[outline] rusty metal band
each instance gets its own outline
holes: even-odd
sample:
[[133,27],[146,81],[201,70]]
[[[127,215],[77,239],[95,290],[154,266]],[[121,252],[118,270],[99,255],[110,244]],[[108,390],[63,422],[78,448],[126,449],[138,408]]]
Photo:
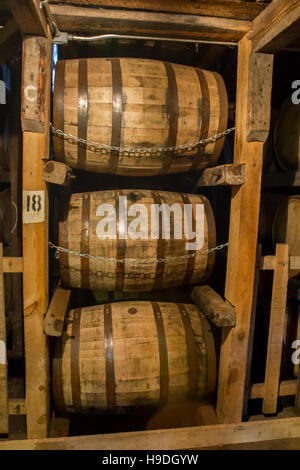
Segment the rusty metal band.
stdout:
[[214,339],[212,331],[210,326],[208,322],[201,312],[198,309],[198,315],[200,319],[206,348],[206,370],[207,372],[206,377],[206,381],[207,385],[206,392],[207,397],[211,396],[214,394],[216,386],[216,355]]
[[164,325],[161,311],[158,302],[152,302],[152,307],[155,319],[157,333],[159,353],[160,365],[160,395],[159,402],[160,406],[164,405],[168,402],[169,386],[169,376],[168,353]]
[[[119,198],[123,195],[122,191],[116,191],[115,199],[116,215],[117,226],[116,235],[117,239],[116,241],[117,245],[116,260],[124,259],[126,256],[126,245],[125,232],[126,228],[124,223],[119,224],[120,211],[119,210]],[[124,286],[125,268],[125,263],[116,262],[116,269],[115,273],[116,279],[115,291],[119,292],[123,291]]]
[[[165,259],[165,241],[162,236],[162,222],[163,220],[161,212],[159,215],[159,233],[157,243],[157,259]],[[156,290],[161,288],[162,286],[164,275],[165,265],[165,261],[157,263],[156,264],[155,281],[152,290]],[[162,205],[161,197],[160,193],[156,191],[152,191],[151,194],[155,205]]]
[[197,345],[189,314],[186,309],[184,304],[177,303],[176,305],[180,313],[182,321],[185,331],[186,342],[187,348],[187,357],[189,372],[189,399],[196,400],[197,396],[198,384],[198,364]]
[[[78,72],[78,138],[87,140],[88,109],[88,91],[87,68],[87,59],[79,59]],[[86,169],[86,153],[87,149],[86,145],[78,144],[78,153],[77,164],[79,169]]]
[[[80,247],[81,253],[89,253],[90,251],[89,245],[90,233],[90,193],[82,194],[82,203],[81,226],[81,243]],[[81,257],[81,288],[90,289],[90,279],[89,258],[85,257]]]
[[[168,143],[168,147],[176,146],[178,129],[178,91],[176,77],[174,69],[172,63],[164,62],[165,69],[168,82],[168,87],[166,91],[166,107],[169,123]],[[161,173],[168,173],[173,161],[173,153],[169,153],[165,155]]]
[[[202,96],[202,104],[201,109],[198,109],[198,112],[202,115],[198,117],[201,118],[202,123],[201,128],[200,135],[200,139],[204,139],[208,138],[209,127],[210,121],[210,97],[208,84],[206,79],[205,74],[200,68],[194,68],[198,78]],[[199,147],[197,153],[192,160],[192,164],[189,171],[196,170],[205,157],[205,147]]]
[[[183,280],[183,284],[189,284],[191,281],[193,276],[195,265],[195,256],[194,256],[187,258],[187,265],[185,275]],[[193,206],[188,196],[188,195],[182,193],[180,194],[184,204],[188,204]],[[196,222],[194,212],[192,209],[192,231],[195,232],[196,228]],[[195,250],[191,250],[190,249],[189,254],[191,254],[195,253]]]
[[[119,58],[111,58],[112,80],[112,118],[111,141],[111,146],[121,147],[122,115],[122,78],[120,60]],[[117,151],[111,150],[109,165],[109,173],[115,174],[118,167],[120,153]]]
[[75,309],[73,312],[72,333],[71,344],[71,381],[72,397],[73,409],[76,411],[81,409],[81,398],[80,375],[80,363],[79,359],[80,349],[80,329],[81,309]]
[[[54,124],[55,128],[60,129],[64,132],[64,104],[65,82],[65,61],[58,61],[55,70],[55,84],[53,102],[54,102],[53,113]],[[54,136],[54,143],[55,159],[64,163],[65,159],[64,144],[65,140],[58,136]]]
[[[215,72],[213,74],[218,86],[219,104],[220,111],[219,112],[219,122],[218,133],[224,132],[227,128],[228,116],[228,100],[226,87],[223,79],[221,75]],[[213,157],[210,164],[215,164],[218,159],[223,147],[225,138],[221,138],[216,141],[213,153]]]
[[63,411],[65,410],[65,406],[63,392],[62,366],[63,337],[63,336],[56,340],[55,350],[54,352],[54,356],[52,360],[52,366],[53,376],[52,385],[54,404],[56,410]]
[[[69,260],[69,256],[67,251],[65,252],[59,252],[60,269],[61,281],[63,287],[70,287],[70,279]],[[59,221],[59,242],[62,247],[68,250],[69,246],[68,233],[68,217],[66,217],[64,221]]]
[[106,392],[107,408],[110,409],[116,407],[116,385],[115,381],[114,358],[113,338],[112,317],[112,307],[110,303],[104,305],[104,338],[105,358],[106,380]]

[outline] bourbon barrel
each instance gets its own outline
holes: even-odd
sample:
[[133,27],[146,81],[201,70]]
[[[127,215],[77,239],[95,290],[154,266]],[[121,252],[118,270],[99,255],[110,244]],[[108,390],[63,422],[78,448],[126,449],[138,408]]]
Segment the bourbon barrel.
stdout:
[[[73,194],[70,200],[68,213],[65,219],[59,223],[59,246],[65,251],[60,251],[60,268],[63,287],[126,292],[150,291],[198,283],[205,283],[211,274],[215,259],[215,252],[208,251],[216,245],[216,233],[214,217],[210,203],[205,196],[160,191],[140,190],[109,190],[94,192]],[[193,247],[187,245],[191,236],[189,229],[198,230],[202,229],[203,243]],[[99,227],[107,216],[111,219],[113,232],[108,236],[99,234]],[[127,221],[121,218],[121,204],[125,197],[127,202]],[[152,208],[163,209],[157,218]],[[138,228],[132,236],[131,224]],[[190,210],[190,216],[186,218],[188,214],[187,206]],[[100,216],[100,209],[105,216]],[[169,215],[166,206],[170,209]]]
[[163,406],[169,403],[208,398],[215,391],[216,373],[216,361],[214,340],[209,324],[197,306],[190,304],[183,304],[140,301],[107,304],[71,310],[67,318],[63,335],[58,341],[53,362],[53,392],[56,409],[81,412],[113,410],[142,406]]
[[66,163],[71,167],[95,172],[125,175],[150,175],[182,172],[190,170],[199,170],[215,163],[219,157],[224,142],[224,138],[202,147],[185,149],[179,153],[158,151],[153,154],[148,152],[142,153],[136,151],[124,152],[117,149],[98,149],[93,145],[84,145],[85,140],[123,149],[157,149],[191,144],[224,131],[227,125],[228,109],[227,93],[222,77],[217,73],[196,68],[156,60],[129,58],[87,58],[59,61],[56,65],[54,99],[54,128],[84,140],[79,144],[73,140],[54,135],[55,158]]
[[274,139],[275,153],[279,166],[287,171],[300,171],[300,106],[292,103],[290,96],[283,106],[278,117],[274,134]]

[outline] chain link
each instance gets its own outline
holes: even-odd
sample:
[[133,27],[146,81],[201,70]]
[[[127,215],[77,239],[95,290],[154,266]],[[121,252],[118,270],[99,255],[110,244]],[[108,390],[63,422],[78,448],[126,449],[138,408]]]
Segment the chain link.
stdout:
[[103,144],[74,136],[57,129],[50,123],[52,133],[67,140],[70,143],[78,143],[87,146],[91,150],[95,151],[95,152],[100,150],[101,153],[116,152],[116,154],[122,154],[127,157],[136,157],[140,155],[147,158],[151,158],[153,156],[160,156],[161,154],[173,152],[180,154],[190,151],[192,151],[198,147],[213,143],[229,134],[235,130],[235,127],[227,129],[225,131],[205,139],[202,139],[196,142],[188,144],[176,146],[155,148],[134,148],[120,147]]
[[104,261],[130,264],[149,264],[154,262],[158,263],[162,263],[166,261],[176,261],[180,259],[186,259],[200,255],[208,254],[217,251],[221,250],[228,246],[228,243],[222,244],[204,251],[198,251],[191,253],[187,255],[183,255],[174,257],[162,258],[152,258],[136,259],[132,259],[124,258],[120,259],[98,256],[92,255],[90,254],[77,252],[63,247],[57,246],[51,242],[49,242],[49,247],[56,250],[55,256],[58,260],[60,252],[82,257],[83,258],[91,259],[95,259],[100,261]]

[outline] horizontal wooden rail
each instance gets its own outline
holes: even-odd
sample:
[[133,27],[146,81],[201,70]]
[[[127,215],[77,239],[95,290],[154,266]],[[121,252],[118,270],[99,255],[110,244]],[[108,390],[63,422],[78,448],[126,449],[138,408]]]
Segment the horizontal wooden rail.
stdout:
[[[279,386],[279,396],[283,397],[284,396],[292,396],[296,394],[297,382],[297,380],[290,380],[286,381],[282,381]],[[252,384],[250,395],[250,399],[260,399],[264,398],[265,392],[265,384],[263,383]]]
[[108,434],[56,438],[9,441],[0,441],[0,450],[41,450],[54,449],[65,450],[69,449],[84,450],[161,450],[202,449],[208,447],[283,439],[300,437],[300,417],[280,419],[270,419],[230,424],[221,424],[205,426],[197,426],[186,428],[167,429]]

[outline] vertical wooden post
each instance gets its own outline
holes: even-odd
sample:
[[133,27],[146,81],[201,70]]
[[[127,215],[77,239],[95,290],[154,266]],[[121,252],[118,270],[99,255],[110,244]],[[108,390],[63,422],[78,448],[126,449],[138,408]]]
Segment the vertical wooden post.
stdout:
[[[236,107],[236,128],[234,158],[234,165],[245,163],[245,178],[243,186],[233,188],[232,192],[229,237],[229,244],[225,293],[225,297],[236,309],[236,327],[223,329],[220,363],[217,411],[220,420],[224,422],[238,422],[242,419],[249,340],[251,330],[251,315],[253,294],[260,202],[263,142],[268,134],[270,119],[273,62],[273,56],[253,53],[251,42],[246,36],[239,43],[238,54],[237,94]],[[259,117],[261,132],[253,131],[253,125],[261,112],[264,116]]]
[[3,261],[3,247],[0,243],[0,434],[8,434],[9,430],[8,415],[8,401],[7,378],[7,358],[6,335],[5,310],[4,291]]
[[265,376],[265,382],[263,406],[263,414],[274,414],[277,410],[277,403],[279,391],[280,372],[281,366],[283,341],[284,339],[284,330],[286,314],[287,291],[288,283],[289,261],[289,245],[277,244],[276,249],[275,262],[272,295],[270,321],[266,367]]
[[[40,37],[29,37],[23,40],[23,70],[22,95],[26,97],[22,104],[22,116],[30,115],[28,107],[38,105],[43,111],[39,125],[32,123],[33,132],[29,131],[28,120],[23,128],[23,277],[24,328],[25,346],[27,433],[27,438],[38,438],[47,437],[50,419],[49,412],[49,355],[47,338],[43,330],[43,319],[48,303],[48,217],[47,188],[43,180],[43,159],[48,158],[49,148],[49,111],[51,72],[51,42],[47,39]],[[37,113],[37,119],[40,119],[40,113]]]

